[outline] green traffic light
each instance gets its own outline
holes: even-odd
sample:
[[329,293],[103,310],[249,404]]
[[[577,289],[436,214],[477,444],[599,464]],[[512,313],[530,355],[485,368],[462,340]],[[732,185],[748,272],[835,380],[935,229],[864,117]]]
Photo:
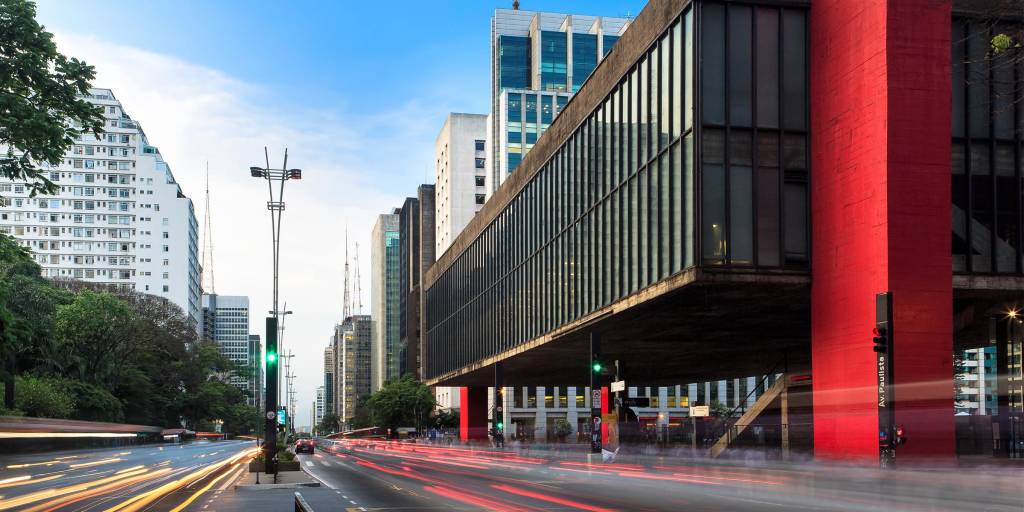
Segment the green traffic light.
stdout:
[[599,372],[602,370],[602,366],[600,362],[597,362],[593,363],[593,368],[594,372]]
[[503,429],[503,424],[502,422],[498,422],[497,427],[499,429]]
[[277,357],[275,353],[267,353],[267,362],[270,363],[275,363],[277,359]]

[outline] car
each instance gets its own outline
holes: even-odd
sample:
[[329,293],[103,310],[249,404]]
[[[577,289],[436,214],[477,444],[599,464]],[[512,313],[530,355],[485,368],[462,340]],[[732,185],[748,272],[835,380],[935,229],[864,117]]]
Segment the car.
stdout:
[[314,439],[308,438],[304,438],[296,440],[294,450],[296,454],[303,452],[314,453],[315,443]]

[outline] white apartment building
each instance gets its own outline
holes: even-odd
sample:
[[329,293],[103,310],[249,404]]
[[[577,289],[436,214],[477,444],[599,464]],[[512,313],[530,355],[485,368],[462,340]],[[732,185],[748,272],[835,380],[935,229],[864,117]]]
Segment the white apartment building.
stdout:
[[91,89],[84,99],[103,108],[104,132],[97,136],[91,133],[82,134],[59,165],[42,164],[42,168],[59,188],[57,195],[31,198],[24,183],[0,178],[0,232],[11,235],[32,252],[46,277],[76,279],[165,297],[179,306],[197,325],[200,318],[200,301],[197,224],[191,202],[184,194],[156,147],[151,146],[140,125],[131,119],[109,89]]
[[487,152],[486,148],[487,116],[482,114],[449,113],[435,141],[435,243],[436,257],[440,257],[483,205],[486,197]]
[[322,421],[325,414],[325,386],[318,386],[316,390],[316,398],[314,408],[313,429],[317,428]]

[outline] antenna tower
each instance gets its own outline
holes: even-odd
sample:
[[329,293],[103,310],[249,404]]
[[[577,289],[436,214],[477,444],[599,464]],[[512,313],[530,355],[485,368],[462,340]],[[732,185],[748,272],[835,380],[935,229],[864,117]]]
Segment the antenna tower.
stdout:
[[355,242],[354,271],[354,281],[355,297],[357,308],[357,314],[362,315],[363,307],[361,300],[361,289],[359,269],[359,246],[358,242]]
[[203,235],[203,251],[201,273],[201,283],[204,293],[211,294],[215,294],[215,286],[213,260],[213,239],[210,200],[209,181],[209,167],[207,161],[206,166],[205,212]]
[[348,252],[348,245],[347,228],[346,226],[344,239],[345,241],[345,247],[344,280],[342,320],[343,322],[347,319],[352,316],[352,305],[350,281],[349,259]]

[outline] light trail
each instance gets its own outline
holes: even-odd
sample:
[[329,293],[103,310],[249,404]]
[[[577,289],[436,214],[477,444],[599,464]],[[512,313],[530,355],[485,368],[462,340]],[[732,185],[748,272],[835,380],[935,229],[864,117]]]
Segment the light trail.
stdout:
[[126,473],[92,481],[60,488],[53,488],[39,491],[7,500],[0,504],[0,511],[19,507],[37,502],[44,499],[50,499],[72,493],[78,492],[96,486],[105,484],[140,474],[145,470],[140,470],[136,473]]
[[139,483],[156,479],[170,472],[169,468],[151,473],[146,470],[131,477],[120,480],[97,487],[83,490],[24,510],[24,512],[51,512],[87,499],[103,495]]
[[214,479],[208,484],[194,493],[189,498],[179,505],[171,510],[170,512],[180,512],[189,505],[214,486],[220,480],[233,473],[233,469],[225,472],[223,474]]
[[493,485],[490,487],[504,492],[564,506],[592,512],[613,512],[613,510],[589,505],[579,502],[526,490],[505,485]]
[[507,504],[476,495],[438,486],[425,486],[424,490],[438,495],[444,497],[486,509],[501,512],[515,512],[528,510],[527,508],[519,507],[512,504]]
[[51,438],[116,438],[137,437],[135,433],[115,433],[93,432],[68,433],[48,432],[0,432],[0,439],[28,439]]
[[39,478],[27,475],[1,480],[0,481],[0,488],[16,487],[17,486],[54,480],[63,476],[62,474],[56,474],[58,475],[47,476]]
[[77,468],[90,467],[100,465],[108,464],[122,461],[122,458],[110,458],[97,461],[83,463],[73,464],[68,465],[71,468]]

